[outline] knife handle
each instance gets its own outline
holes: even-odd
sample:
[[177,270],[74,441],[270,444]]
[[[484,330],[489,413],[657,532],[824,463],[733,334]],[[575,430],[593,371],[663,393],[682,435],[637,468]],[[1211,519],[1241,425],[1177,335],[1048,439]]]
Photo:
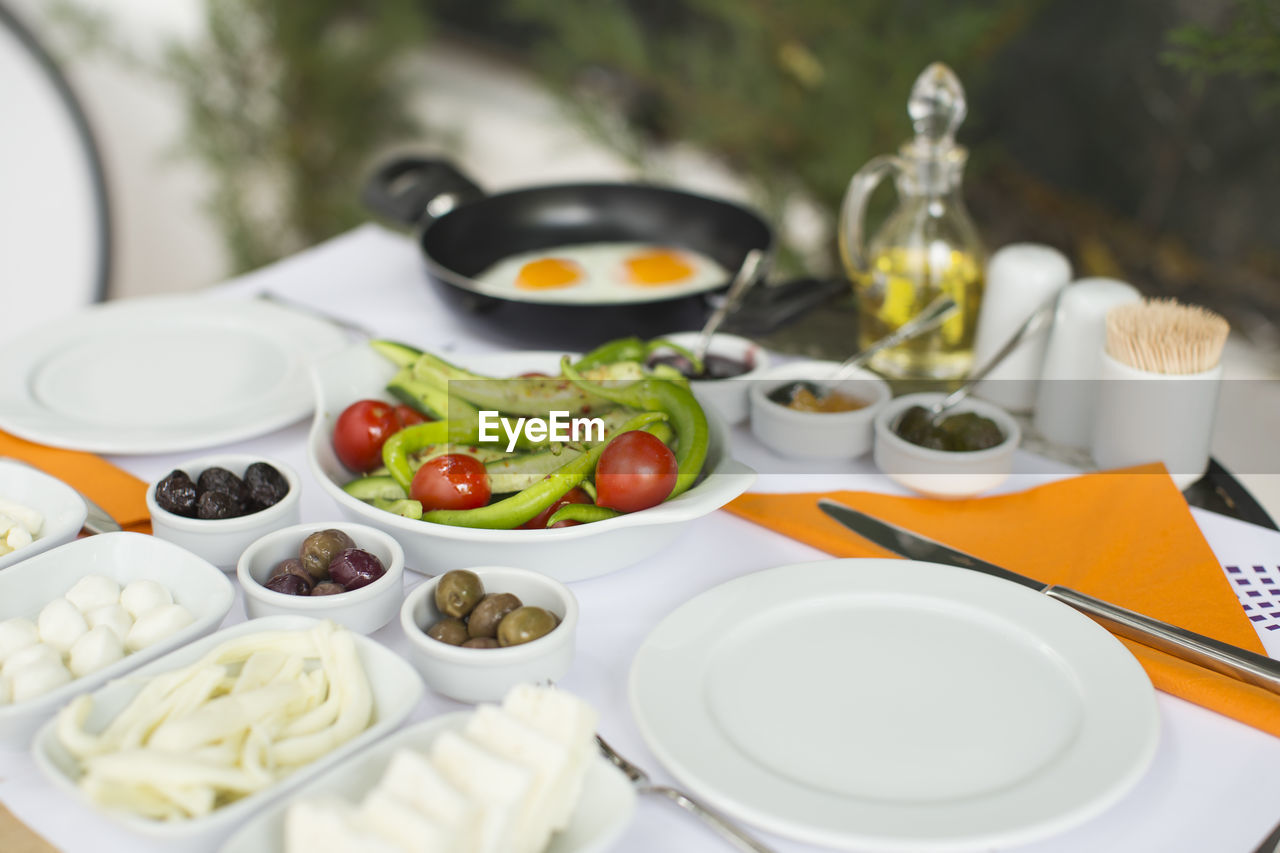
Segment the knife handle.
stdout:
[[1044,590],[1045,594],[1068,605],[1090,617],[1115,634],[1280,695],[1280,661],[1157,620],[1065,587],[1051,586]]

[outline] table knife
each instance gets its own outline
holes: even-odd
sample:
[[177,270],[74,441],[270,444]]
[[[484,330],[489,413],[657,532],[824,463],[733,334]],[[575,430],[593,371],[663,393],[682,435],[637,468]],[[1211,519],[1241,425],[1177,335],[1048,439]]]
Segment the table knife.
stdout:
[[1068,605],[1090,617],[1113,633],[1152,648],[1275,693],[1280,693],[1280,661],[1183,629],[1066,587],[1044,583],[981,559],[831,500],[822,499],[817,503],[822,511],[850,530],[882,548],[911,559],[971,569],[1025,586]]

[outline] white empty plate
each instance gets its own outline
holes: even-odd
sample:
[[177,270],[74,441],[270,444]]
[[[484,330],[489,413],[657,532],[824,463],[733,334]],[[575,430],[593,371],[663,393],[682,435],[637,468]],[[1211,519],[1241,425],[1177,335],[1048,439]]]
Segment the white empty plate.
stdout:
[[[636,792],[624,774],[600,757],[589,768],[580,799],[567,827],[553,835],[543,853],[603,853],[610,850],[630,822],[635,806]],[[380,781],[393,755],[402,748],[426,752],[437,735],[445,730],[461,728],[470,712],[456,712],[439,716],[397,732],[332,769],[308,784],[302,796],[312,798],[330,794],[341,796],[354,806]],[[277,805],[251,820],[225,843],[221,853],[278,853],[286,848],[283,835],[288,802]]]
[[775,568],[736,579],[697,596],[662,621],[642,644],[631,669],[631,702],[640,730],[656,756],[681,783],[730,815],[782,836],[843,849],[952,850],[997,847],[1027,842],[1082,822],[1115,802],[1138,781],[1155,753],[1159,726],[1153,689],[1144,672],[1123,645],[1090,619],[1029,589],[967,570],[902,560],[832,560]]
[[0,380],[0,427],[24,438],[54,446],[107,453],[164,453],[206,447],[255,437],[306,417],[313,408],[310,362],[347,344],[342,331],[321,320],[259,300],[219,300],[187,295],[135,299],[94,306],[0,345],[0,362],[7,366]]

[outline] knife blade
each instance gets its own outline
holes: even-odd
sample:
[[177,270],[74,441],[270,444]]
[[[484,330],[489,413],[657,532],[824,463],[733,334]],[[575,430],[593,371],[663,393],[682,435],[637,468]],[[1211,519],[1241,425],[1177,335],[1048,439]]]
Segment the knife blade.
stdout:
[[823,512],[851,531],[885,549],[908,558],[974,570],[1031,588],[1080,611],[1117,635],[1280,695],[1280,662],[1267,657],[1164,622],[1066,587],[1042,582],[981,559],[829,499],[819,499],[818,506]]

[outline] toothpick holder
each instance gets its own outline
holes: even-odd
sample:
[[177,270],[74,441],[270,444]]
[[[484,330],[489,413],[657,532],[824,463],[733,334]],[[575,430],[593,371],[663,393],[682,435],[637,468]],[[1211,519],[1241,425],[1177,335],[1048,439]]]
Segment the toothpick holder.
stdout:
[[1092,442],[1092,454],[1095,462],[1102,470],[1156,462],[1163,462],[1179,489],[1185,489],[1201,477],[1207,469],[1222,373],[1221,362],[1209,370],[1192,374],[1166,374],[1138,370],[1103,352],[1102,357]]

